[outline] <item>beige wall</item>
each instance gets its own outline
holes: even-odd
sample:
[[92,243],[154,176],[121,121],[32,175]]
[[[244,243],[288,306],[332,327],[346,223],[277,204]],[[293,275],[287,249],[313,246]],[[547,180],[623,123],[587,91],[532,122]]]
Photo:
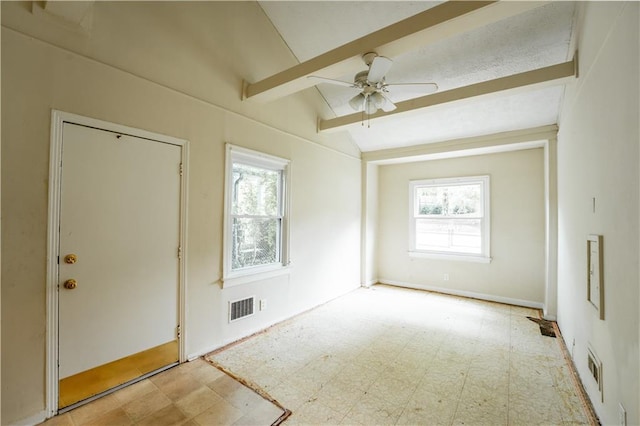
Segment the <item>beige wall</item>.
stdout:
[[[532,149],[519,151],[478,156],[393,165],[379,166],[378,265],[378,278],[383,282],[426,288],[434,288],[448,292],[467,294],[471,293],[497,300],[504,300],[538,306],[544,302],[545,274],[544,255],[545,251],[544,178],[543,149]],[[490,175],[491,213],[491,264],[462,261],[410,258],[408,254],[409,240],[409,180],[479,175]],[[449,274],[449,281],[444,281],[444,273]]]
[[[240,102],[241,79],[257,80],[295,62],[256,2],[162,3],[94,3],[93,26],[89,34],[40,13],[30,13],[31,3],[2,3],[2,253],[2,419],[4,424],[42,416],[45,408],[45,294],[49,136],[51,108],[190,140],[187,266],[187,353],[193,355],[208,351],[356,288],[360,281],[360,187],[361,169],[358,150],[342,136],[320,136],[315,133],[316,114],[326,107],[314,89],[265,105]],[[291,252],[291,275],[221,290],[224,146],[225,141],[292,159]],[[227,301],[250,295],[268,299],[268,309],[231,325],[227,323]]]
[[[587,2],[582,5],[584,12],[578,36],[578,47],[580,54],[580,76],[577,83],[567,88],[559,124],[558,165],[559,242],[558,247],[558,322],[586,389],[603,424],[618,424],[618,404],[622,403],[627,412],[627,425],[640,424],[640,377],[639,326],[640,320],[639,227],[639,83],[639,3]],[[587,301],[587,275],[586,240],[588,234],[601,234],[603,238],[605,320],[600,320],[595,310]],[[603,363],[604,402],[602,402],[587,366],[587,348],[589,344]],[[596,212],[592,208],[592,198],[596,198]]]

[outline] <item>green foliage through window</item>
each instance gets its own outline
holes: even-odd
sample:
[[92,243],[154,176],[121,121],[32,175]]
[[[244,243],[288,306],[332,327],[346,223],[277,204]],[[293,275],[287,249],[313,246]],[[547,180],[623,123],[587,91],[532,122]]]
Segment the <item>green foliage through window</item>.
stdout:
[[232,168],[232,188],[231,212],[233,216],[231,235],[232,250],[231,263],[232,270],[276,263],[280,261],[280,252],[279,248],[282,222],[281,201],[282,171],[263,168],[234,161]]

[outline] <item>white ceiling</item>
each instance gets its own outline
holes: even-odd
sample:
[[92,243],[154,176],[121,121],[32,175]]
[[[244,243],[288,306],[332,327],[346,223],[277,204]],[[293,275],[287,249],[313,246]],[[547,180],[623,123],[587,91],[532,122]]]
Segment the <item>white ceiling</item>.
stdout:
[[[394,65],[385,78],[389,83],[436,82],[440,92],[565,62],[574,56],[570,49],[575,2],[553,2],[504,20],[426,45],[393,58]],[[531,128],[556,123],[564,86],[555,86],[511,93],[450,103],[371,121],[370,126],[352,125],[345,128],[362,151],[369,151],[422,144],[507,131]],[[435,6],[441,2],[411,1],[261,1],[261,6],[295,56],[303,62],[370,33]],[[354,113],[347,103],[358,92],[354,89],[322,83],[317,88],[338,117]],[[396,102],[408,99],[392,92],[390,97]],[[336,77],[349,82],[353,81],[353,73]]]

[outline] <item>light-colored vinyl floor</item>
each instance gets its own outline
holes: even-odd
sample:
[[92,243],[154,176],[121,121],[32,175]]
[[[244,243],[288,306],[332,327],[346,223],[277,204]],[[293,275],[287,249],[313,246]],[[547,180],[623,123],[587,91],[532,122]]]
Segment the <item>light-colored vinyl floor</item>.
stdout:
[[203,360],[199,359],[181,365],[124,388],[66,413],[49,419],[43,425],[48,426],[59,425],[80,426],[89,425],[93,426],[144,425],[153,426],[174,425],[197,426],[222,425],[272,425],[285,411]]
[[588,424],[588,418],[557,339],[541,335],[538,324],[528,320],[527,316],[539,317],[536,310],[443,295],[435,293],[375,285],[370,289],[360,289],[219,352],[209,355],[209,359],[237,375],[258,385],[293,413],[283,424],[440,425],[483,425]]

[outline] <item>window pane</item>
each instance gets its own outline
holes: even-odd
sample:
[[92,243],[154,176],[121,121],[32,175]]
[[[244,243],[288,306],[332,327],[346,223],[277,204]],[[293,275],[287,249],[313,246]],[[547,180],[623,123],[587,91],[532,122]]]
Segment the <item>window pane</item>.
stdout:
[[280,227],[281,223],[280,219],[234,218],[232,225],[232,270],[275,263],[279,261],[278,239],[280,232]]
[[416,187],[416,208],[416,215],[444,216],[482,217],[481,200],[481,184],[477,184],[441,186],[436,186]]
[[481,219],[416,219],[416,250],[423,250],[480,254],[482,249],[481,226]]
[[238,163],[234,163],[232,170],[232,214],[237,215],[277,215],[279,210],[278,205],[278,190],[281,171],[277,171],[265,169]]
[[444,198],[442,193],[443,187],[435,187],[416,187],[416,195],[417,215],[442,215],[444,210],[444,206],[443,202]]
[[448,215],[478,217],[482,215],[481,204],[481,184],[472,184],[470,185],[460,185],[447,187],[448,203]]

